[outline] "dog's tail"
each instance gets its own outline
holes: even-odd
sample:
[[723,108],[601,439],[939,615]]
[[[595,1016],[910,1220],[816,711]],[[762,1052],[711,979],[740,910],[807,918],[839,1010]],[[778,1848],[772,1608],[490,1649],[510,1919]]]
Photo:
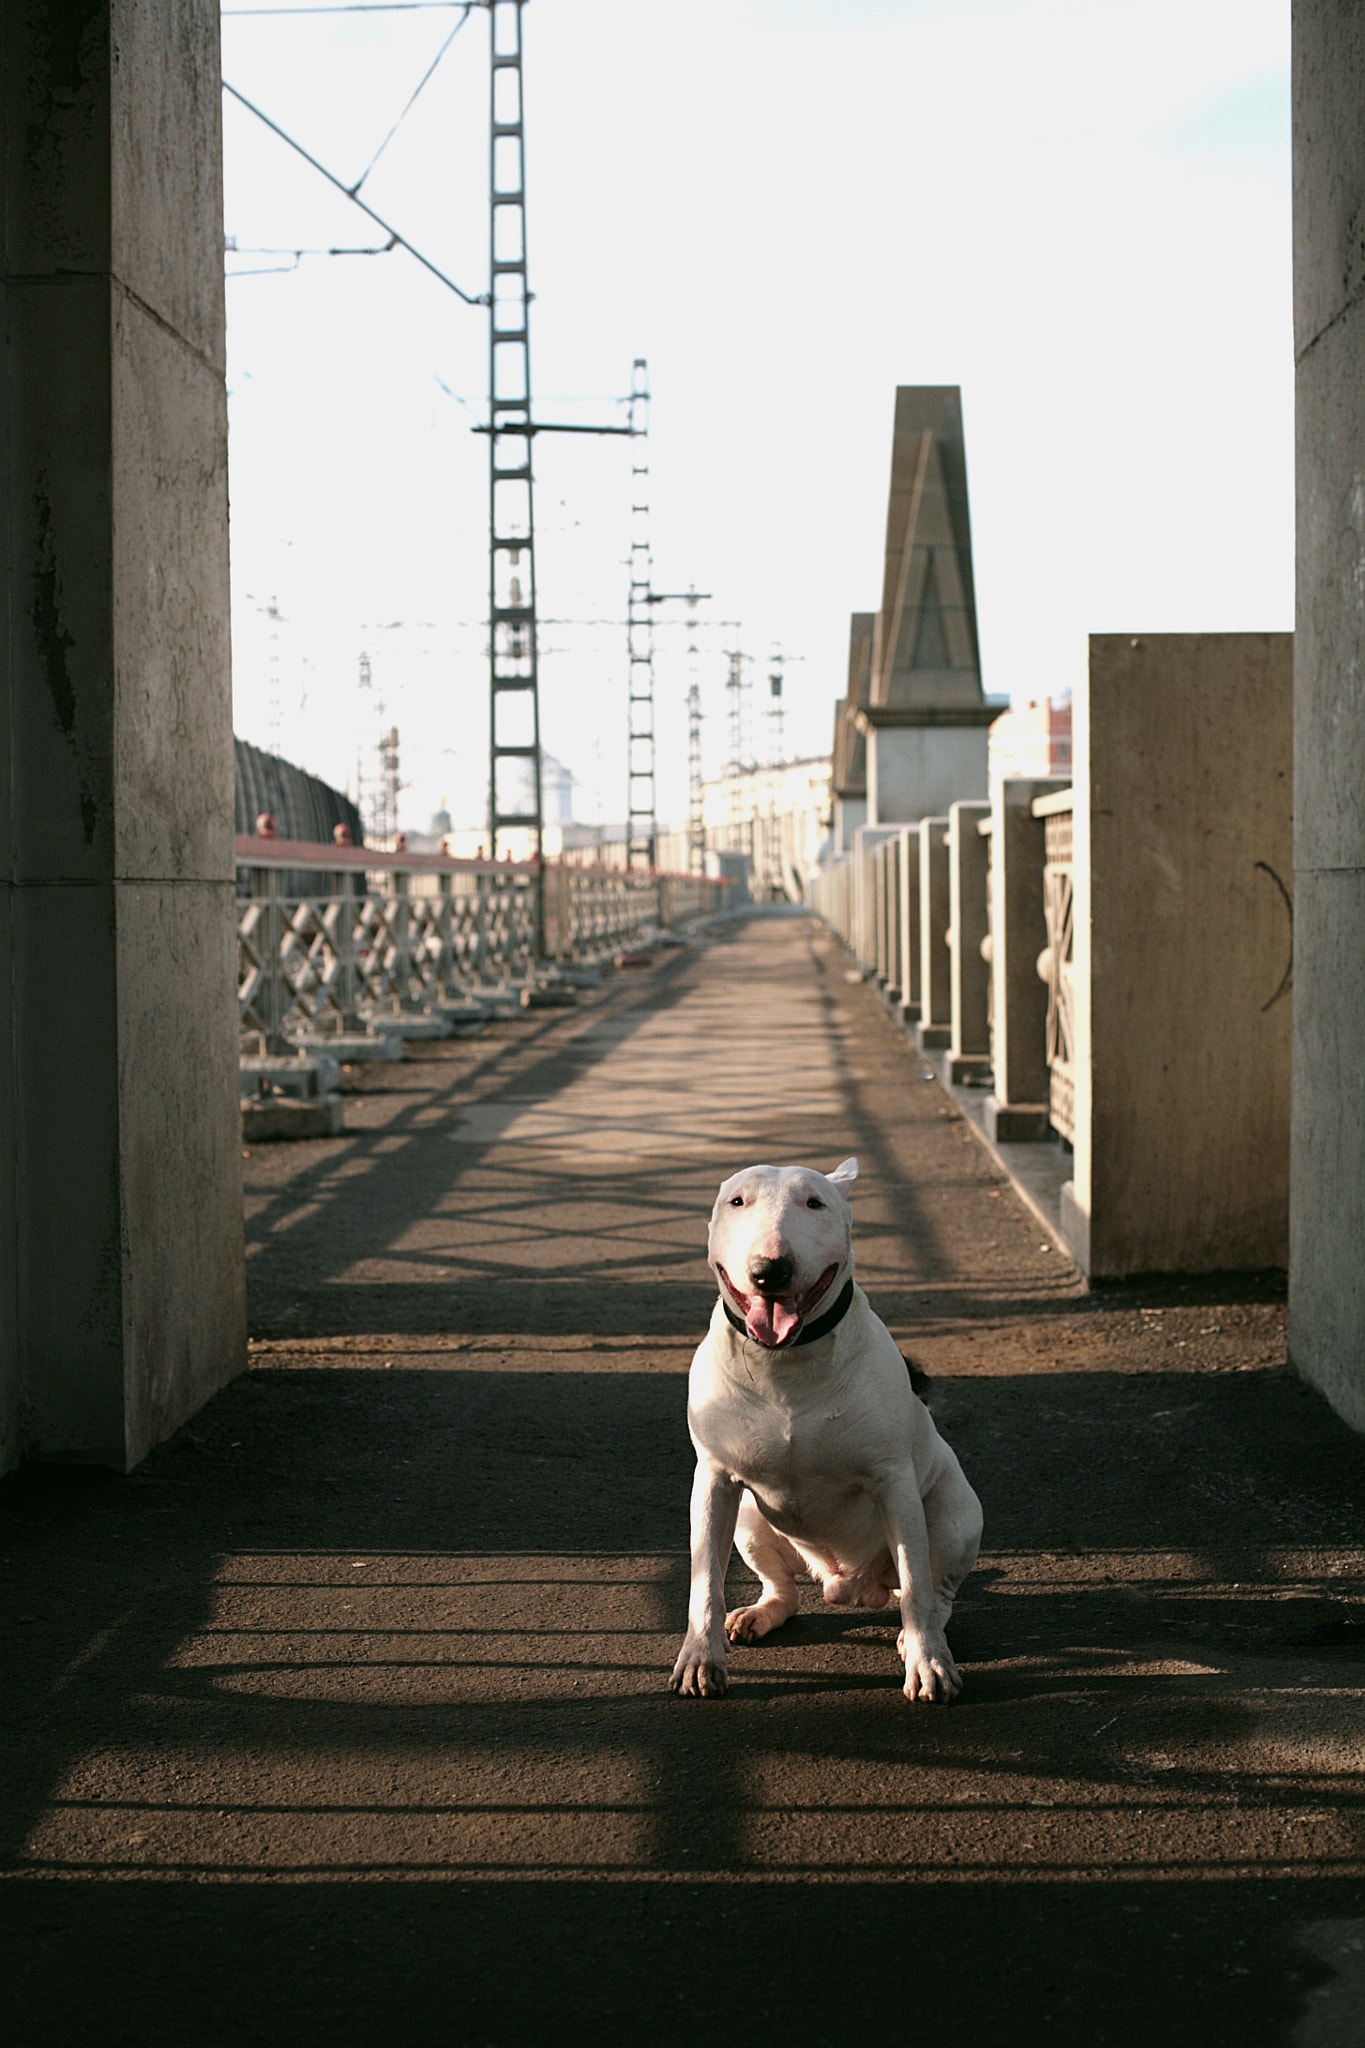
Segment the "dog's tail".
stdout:
[[928,1406],[930,1401],[932,1384],[931,1378],[908,1354],[902,1353],[910,1379],[912,1390],[917,1397]]

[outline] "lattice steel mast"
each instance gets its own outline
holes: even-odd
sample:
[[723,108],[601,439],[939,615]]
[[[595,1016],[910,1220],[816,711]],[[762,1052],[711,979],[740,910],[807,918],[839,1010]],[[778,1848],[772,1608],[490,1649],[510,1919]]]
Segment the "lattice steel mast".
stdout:
[[747,817],[744,799],[744,777],[751,767],[747,745],[748,683],[745,673],[746,656],[740,650],[729,650],[727,656],[729,665],[726,686],[729,741],[729,759],[726,772],[729,782],[729,820],[727,837],[731,848],[753,855],[753,825],[751,808]]
[[629,425],[632,438],[630,578],[628,608],[628,747],[627,866],[654,867],[657,833],[655,766],[655,721],[652,567],[649,532],[649,397],[646,359],[638,358],[633,362],[629,408]]
[[698,660],[696,608],[699,596],[693,587],[688,592],[687,649],[689,681],[687,698],[689,817],[688,829],[689,871],[696,874],[704,872],[705,860],[704,789],[702,755],[702,715]]
[[527,266],[522,11],[525,0],[490,0],[490,315],[489,338],[490,649],[490,723],[489,824],[491,857],[498,858],[500,832],[531,832],[538,860],[543,841],[533,498],[531,392]]

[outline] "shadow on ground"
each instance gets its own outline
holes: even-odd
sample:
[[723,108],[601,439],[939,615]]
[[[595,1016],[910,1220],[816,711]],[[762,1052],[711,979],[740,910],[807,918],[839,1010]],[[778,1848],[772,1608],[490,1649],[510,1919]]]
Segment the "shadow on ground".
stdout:
[[1312,1845],[1328,1794],[1317,1771],[1266,1746],[1266,1697],[1351,1694],[1347,1718],[1315,1723],[1318,1742],[1349,1739],[1365,1675],[1357,1605],[1287,1581],[1283,1548],[1328,1553],[1358,1530],[1360,1448],[1316,1399],[1273,1371],[1197,1384],[1088,1375],[953,1382],[937,1390],[987,1500],[991,1547],[954,1624],[969,1689],[951,1711],[911,1710],[899,1697],[887,1617],[807,1610],[760,1651],[737,1657],[729,1701],[680,1703],[661,1689],[687,1596],[681,1546],[690,1463],[677,1373],[465,1370],[422,1366],[256,1370],[128,1480],[25,1472],[1,1493],[7,1615],[2,1997],[15,2043],[416,2039],[522,2044],[552,2029],[682,2043],[721,2024],[761,2039],[843,2043],[853,2028],[1070,2043],[1334,2042],[1296,2030],[1350,1981],[1323,1959],[1313,1929],[1355,1927],[1364,1911],[1362,1779],[1335,1785],[1331,1839]]

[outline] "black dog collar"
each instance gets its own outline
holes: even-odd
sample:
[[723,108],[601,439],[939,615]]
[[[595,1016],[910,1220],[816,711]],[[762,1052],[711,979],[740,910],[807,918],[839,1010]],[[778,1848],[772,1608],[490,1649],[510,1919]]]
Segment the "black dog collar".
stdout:
[[[850,1276],[832,1308],[812,1322],[800,1326],[795,1334],[779,1345],[764,1348],[789,1349],[812,1343],[827,1334],[841,1322],[852,1304],[855,1281]],[[748,1335],[747,1326],[722,1292],[720,1299],[727,1319],[734,1328]]]

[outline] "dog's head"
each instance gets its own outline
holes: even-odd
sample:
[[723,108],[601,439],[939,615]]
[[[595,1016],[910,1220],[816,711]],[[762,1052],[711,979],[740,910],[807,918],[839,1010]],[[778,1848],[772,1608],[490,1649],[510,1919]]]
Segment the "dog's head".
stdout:
[[750,1337],[774,1349],[792,1341],[811,1314],[832,1303],[854,1267],[851,1237],[852,1213],[844,1191],[858,1175],[857,1159],[849,1158],[827,1175],[805,1166],[755,1166],[729,1177],[719,1189],[710,1224],[707,1253],[725,1301],[742,1317]]

